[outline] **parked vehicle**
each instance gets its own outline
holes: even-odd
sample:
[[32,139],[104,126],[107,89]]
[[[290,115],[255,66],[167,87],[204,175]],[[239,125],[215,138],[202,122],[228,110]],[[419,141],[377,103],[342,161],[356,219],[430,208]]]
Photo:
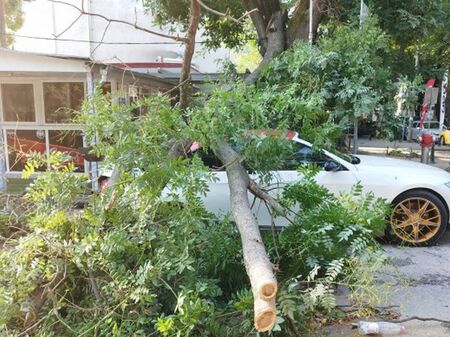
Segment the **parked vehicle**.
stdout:
[[[287,136],[295,143],[293,157],[285,163],[285,168],[273,173],[273,179],[269,186],[265,186],[275,195],[282,192],[283,187],[292,182],[298,181],[301,177],[296,169],[300,163],[314,163],[323,169],[316,176],[317,182],[336,194],[345,191],[350,191],[355,184],[360,182],[364,192],[373,192],[375,196],[383,198],[392,205],[392,212],[388,221],[389,232],[394,234],[394,238],[407,244],[416,245],[430,245],[436,243],[445,232],[449,221],[450,195],[450,173],[438,168],[406,160],[361,155],[348,160],[324,150],[321,152],[313,151],[311,143],[299,138],[297,133],[291,131]],[[230,202],[228,180],[225,170],[217,171],[218,168],[223,167],[216,157],[201,156],[205,163],[214,169],[215,179],[209,186],[210,190],[204,198],[205,206],[211,211],[217,214],[230,212]],[[253,206],[254,213],[261,226],[271,226],[271,217],[267,209],[262,201],[256,201]],[[282,218],[276,220],[276,226],[285,226],[289,222]],[[192,151],[198,151],[199,145],[194,143]]]
[[450,145],[450,130],[445,130],[441,132],[440,135],[438,142],[439,145]]
[[[419,137],[423,134],[425,133],[430,134],[438,141],[440,137],[441,131],[439,125],[439,121],[425,121],[422,129],[420,126],[420,121],[415,121],[414,123],[413,121],[412,139],[416,141],[419,141]],[[444,124],[443,129],[447,131],[447,128]]]

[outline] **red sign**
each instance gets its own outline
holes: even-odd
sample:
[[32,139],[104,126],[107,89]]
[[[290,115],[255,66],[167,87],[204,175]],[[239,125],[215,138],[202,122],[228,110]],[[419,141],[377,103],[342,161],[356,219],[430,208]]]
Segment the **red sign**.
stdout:
[[[426,95],[424,95],[424,98],[421,111],[420,124],[420,128],[424,128],[423,124],[426,118],[427,114],[429,108],[428,103],[426,100]],[[435,83],[435,79],[429,79],[427,82],[426,86],[427,90],[428,88],[432,89]]]

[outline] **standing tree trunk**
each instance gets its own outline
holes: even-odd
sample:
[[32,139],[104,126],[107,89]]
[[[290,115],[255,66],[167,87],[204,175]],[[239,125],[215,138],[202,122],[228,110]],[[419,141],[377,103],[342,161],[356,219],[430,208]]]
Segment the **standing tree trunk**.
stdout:
[[273,59],[285,50],[285,31],[286,11],[280,10],[273,14],[266,28],[265,34],[267,41],[267,45],[265,53],[261,62],[258,66],[245,80],[246,83],[249,84],[255,83],[259,77],[264,67]]
[[[287,46],[290,47],[293,45],[296,40],[307,40],[309,35],[309,1],[305,0],[302,0],[297,2],[287,28]],[[312,27],[313,36],[317,30],[318,26],[323,16],[323,12],[324,12],[322,8],[325,4],[325,0],[313,0]]]
[[186,38],[187,38],[187,42],[185,42],[185,49],[182,68],[180,78],[180,98],[179,100],[180,108],[183,112],[188,106],[189,100],[190,76],[192,59],[195,49],[195,39],[199,24],[201,12],[200,4],[195,0],[191,0],[190,15],[190,20]]
[[[273,59],[285,50],[293,45],[296,40],[308,40],[309,30],[309,1],[303,0],[297,1],[291,18],[288,20],[286,12],[282,10],[278,0],[242,0],[247,11],[258,10],[250,14],[252,21],[258,35],[258,43],[260,52],[263,57],[262,61],[259,65],[244,81],[248,84],[252,84],[256,82],[260,75],[263,68]],[[327,4],[327,0],[313,0],[313,18],[312,27],[313,33],[316,32],[319,24],[324,15],[323,7]]]

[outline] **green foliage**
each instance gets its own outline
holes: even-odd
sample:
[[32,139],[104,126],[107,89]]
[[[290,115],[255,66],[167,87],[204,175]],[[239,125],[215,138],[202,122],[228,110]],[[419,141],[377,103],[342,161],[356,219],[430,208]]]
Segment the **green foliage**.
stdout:
[[[382,55],[388,51],[388,38],[377,25],[375,20],[371,19],[361,28],[350,25],[341,25],[330,24],[323,28],[323,34],[315,46],[300,42],[271,63],[265,70],[258,84],[258,88],[271,93],[270,103],[287,119],[289,127],[302,130],[302,137],[313,141],[318,138],[324,141],[324,137],[317,136],[318,125],[332,121],[344,127],[351,125],[355,118],[370,117],[376,113],[383,121],[393,116],[393,110],[388,108],[391,101],[390,88],[390,70],[383,63]],[[329,130],[330,136],[337,137],[330,123],[323,126],[322,130]]]
[[[4,0],[5,12],[5,21],[7,32],[14,32],[18,30],[22,27],[23,23],[24,17],[22,9],[22,0]],[[6,36],[7,45],[13,44],[14,40],[13,36]]]
[[[391,55],[385,59],[385,64],[390,66],[395,78],[404,75],[412,77],[418,73],[425,78],[433,76],[441,77],[443,72],[448,66],[448,60],[450,53],[449,42],[450,38],[449,34],[450,30],[448,15],[450,11],[450,2],[446,0],[413,0],[409,1],[395,0],[365,0],[365,4],[369,6],[369,13],[377,17],[381,28],[389,37]],[[360,0],[338,0],[337,4],[338,20],[345,23],[358,19]],[[414,63],[417,55],[419,59],[418,68]]]
[[312,169],[301,167],[299,169],[303,176],[302,180],[286,187],[284,191],[284,202],[290,209],[299,209],[293,223],[279,234],[279,249],[282,253],[281,268],[289,275],[307,275],[312,268],[325,268],[334,261],[346,258],[349,252],[356,255],[366,250],[366,248],[376,246],[373,236],[382,231],[385,225],[385,217],[389,208],[382,199],[375,199],[372,194],[363,194],[361,185],[356,185],[351,192],[337,196],[333,195],[327,190],[316,183],[314,179],[317,169]]
[[[253,37],[252,32],[243,19],[243,24],[240,25],[226,17],[221,16],[202,9],[202,14],[200,24],[204,29],[204,40],[206,48],[216,49],[224,45],[230,48],[241,47],[246,44],[246,40]],[[143,0],[144,8],[151,13],[154,18],[155,23],[174,29],[179,28],[185,29],[189,21],[190,0],[167,0],[163,1],[157,0]],[[237,0],[217,1],[213,0],[211,1],[203,1],[206,5],[215,10],[229,15],[235,18],[239,18],[246,12],[242,0]]]
[[236,55],[236,61],[237,71],[240,73],[244,73],[248,70],[250,71],[254,71],[262,60],[262,58],[259,52],[255,41],[251,40],[252,41],[248,41],[247,45],[242,48]]
[[[283,136],[260,138],[247,129],[266,128],[284,117],[268,104],[270,95],[256,87],[246,87],[238,83],[233,91],[215,90],[205,102],[198,101],[184,120],[177,108],[163,97],[143,99],[130,106],[121,105],[112,97],[96,94],[84,107],[85,112],[95,108],[96,114],[84,113],[79,116],[88,139],[96,137],[95,154],[105,157],[104,167],[118,171],[118,180],[101,194],[92,194],[83,207],[79,207],[79,198],[87,183],[85,175],[74,173],[69,158],[59,153],[31,156],[24,175],[29,176],[34,169],[50,162],[54,170],[38,175],[24,197],[32,203],[19,231],[7,239],[0,255],[0,333],[13,336],[25,331],[24,320],[37,323],[36,336],[169,336],[248,336],[253,332],[253,300],[242,260],[240,236],[228,216],[219,218],[206,210],[201,199],[214,175],[196,155],[174,158],[169,155],[170,147],[188,138],[196,139],[207,149],[214,149],[219,138],[224,137],[240,150],[245,164],[270,178],[270,170],[277,167],[290,148]],[[292,207],[302,205],[294,224],[269,243],[271,252],[280,251],[279,276],[281,291],[279,317],[272,333],[281,336],[290,336],[286,316],[292,317],[297,326],[314,310],[333,308],[333,285],[349,276],[348,261],[359,256],[373,246],[372,235],[384,217],[382,204],[368,196],[341,196],[335,198],[314,183],[314,171],[304,169],[304,180],[286,189],[284,202]],[[148,114],[139,118],[133,117],[132,110],[143,105],[148,106]],[[47,289],[45,305],[37,309],[36,300],[41,289]],[[292,283],[312,285],[295,292]],[[307,113],[301,118],[308,125],[314,125]],[[315,199],[307,197],[311,192]]]
[[395,97],[397,103],[397,107],[401,116],[414,116],[414,113],[418,104],[418,95],[424,93],[424,87],[422,84],[423,80],[420,76],[416,76],[413,80],[409,80],[406,76],[402,76],[395,84],[397,88],[397,94]]

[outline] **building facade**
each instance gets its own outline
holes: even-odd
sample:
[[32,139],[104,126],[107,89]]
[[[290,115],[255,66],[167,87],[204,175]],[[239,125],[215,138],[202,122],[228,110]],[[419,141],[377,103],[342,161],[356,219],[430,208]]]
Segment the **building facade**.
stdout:
[[[84,99],[93,92],[94,85],[102,80],[104,92],[111,92],[125,104],[137,99],[169,91],[176,83],[153,76],[130,71],[108,65],[93,64],[90,60],[81,58],[65,58],[48,56],[5,49],[0,49],[0,128],[1,134],[0,169],[1,179],[20,177],[29,153],[35,151],[42,153],[54,150],[68,153],[73,157],[77,172],[85,172],[96,177],[96,165],[85,161],[80,148],[87,146],[89,142],[83,135],[82,127],[74,122],[74,118]],[[39,170],[51,168],[49,164]]]

